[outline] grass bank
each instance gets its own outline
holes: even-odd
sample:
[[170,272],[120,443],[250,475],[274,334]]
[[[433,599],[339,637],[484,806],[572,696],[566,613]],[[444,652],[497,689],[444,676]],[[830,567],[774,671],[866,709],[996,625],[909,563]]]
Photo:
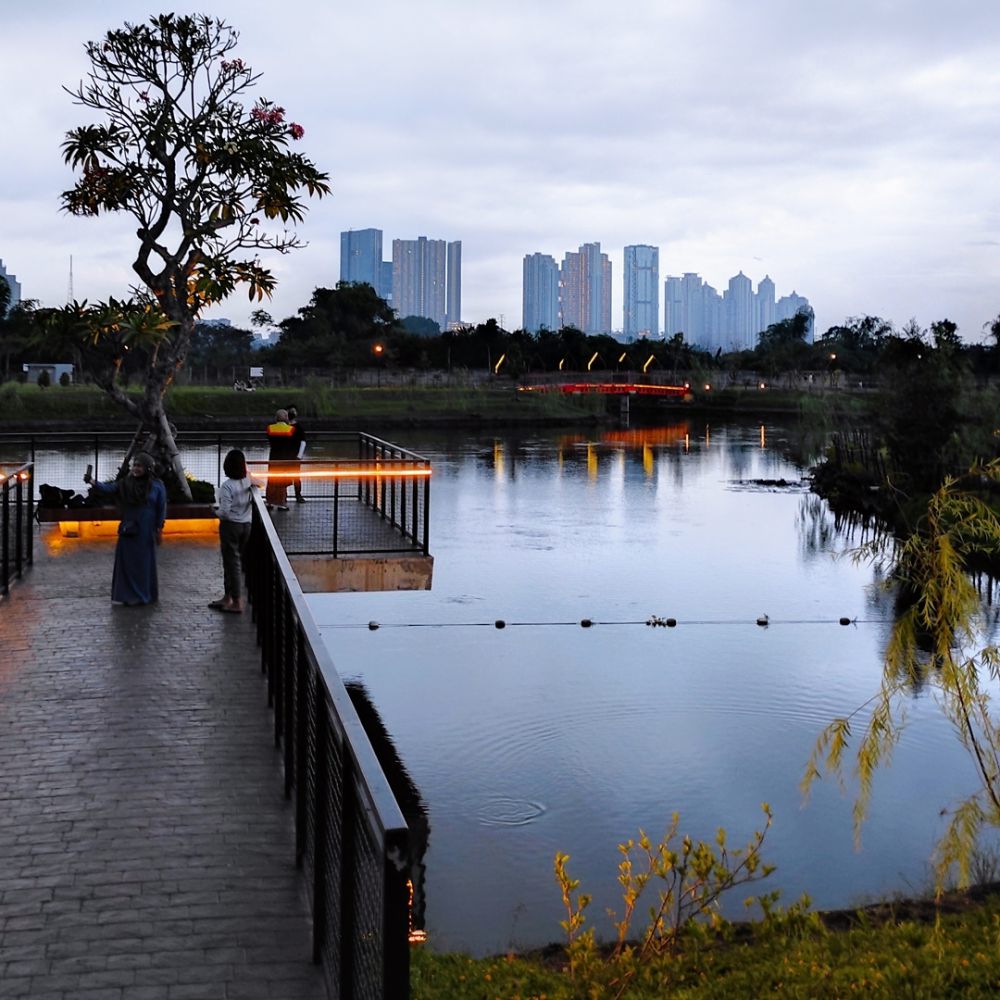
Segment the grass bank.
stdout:
[[[237,392],[228,387],[175,386],[168,391],[166,401],[168,416],[180,426],[245,423],[259,425],[267,421],[277,408],[295,404],[303,418],[330,427],[444,425],[577,423],[618,420],[618,397],[518,392],[514,383],[501,382],[488,388],[450,387],[368,387],[334,388],[319,383],[300,388],[267,388],[251,392]],[[673,421],[687,414],[706,413],[737,416],[791,414],[813,417],[822,414],[838,423],[863,412],[867,400],[844,393],[821,393],[739,388],[707,391],[695,388],[688,402],[642,397],[630,398],[631,417],[646,422]],[[0,386],[0,420],[9,427],[38,423],[104,426],[124,419],[123,411],[94,386],[82,385],[40,387],[36,385],[8,382]]]
[[[737,926],[728,939],[692,946],[681,955],[640,965],[621,996],[630,1000],[720,1000],[774,996],[805,999],[855,997],[921,1000],[939,1000],[946,997],[981,998],[998,996],[1000,984],[1000,885],[989,889],[947,897],[939,908],[930,903],[897,902],[791,921],[775,921]],[[414,954],[411,978],[413,1000],[479,1000],[483,998],[569,1000],[618,996],[617,987],[606,983],[574,981],[566,970],[559,950],[533,956],[472,959],[466,956],[419,951]]]
[[[180,386],[169,389],[166,399],[167,414],[179,425],[245,422],[264,425],[278,408],[295,405],[304,419],[319,420],[330,426],[356,427],[376,423],[382,425],[444,424],[577,422],[603,420],[607,411],[604,397],[520,393],[512,386],[496,389],[442,388],[347,388],[311,387],[238,392],[229,388]],[[32,384],[5,383],[0,388],[0,418],[6,426],[40,422],[103,425],[124,419],[124,412],[94,386],[51,386],[44,389]]]

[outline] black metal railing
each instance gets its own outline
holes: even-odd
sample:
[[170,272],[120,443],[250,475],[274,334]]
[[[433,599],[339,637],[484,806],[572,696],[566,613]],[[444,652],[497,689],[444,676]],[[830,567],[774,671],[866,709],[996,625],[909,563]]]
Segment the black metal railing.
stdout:
[[283,752],[285,795],[295,803],[296,863],[306,871],[313,916],[313,958],[324,966],[330,996],[338,1000],[405,1000],[409,995],[409,875],[410,835],[404,819],[355,710],[321,638],[262,499],[255,496],[252,531],[245,558],[247,581],[274,720],[274,742]]
[[34,488],[33,467],[30,462],[8,472],[0,472],[0,531],[2,535],[2,553],[0,557],[0,593],[5,596],[9,593],[10,584],[13,579],[21,577],[25,568],[33,562],[33,537],[32,528]]
[[[307,455],[288,476],[300,480],[303,499],[332,504],[333,518],[304,517],[281,531],[285,552],[295,555],[420,552],[429,555],[430,461],[421,455],[362,432],[309,431]],[[131,433],[111,431],[28,434],[0,433],[0,460],[34,462],[36,481],[64,489],[84,490],[82,476],[88,463],[97,479],[113,479],[132,440]],[[268,444],[264,431],[233,430],[229,431],[183,431],[177,438],[188,474],[218,486],[223,478],[222,463],[230,448],[243,449],[252,470],[267,468]],[[296,477],[295,470],[308,474]]]

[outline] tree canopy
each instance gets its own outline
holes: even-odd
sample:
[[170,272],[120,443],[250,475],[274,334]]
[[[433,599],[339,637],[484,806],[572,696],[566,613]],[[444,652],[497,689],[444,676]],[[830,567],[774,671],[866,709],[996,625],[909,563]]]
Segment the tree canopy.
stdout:
[[[62,196],[64,210],[80,217],[122,212],[135,218],[138,244],[131,266],[141,283],[129,301],[72,305],[49,332],[73,342],[94,380],[141,422],[140,434],[149,437],[183,480],[173,437],[162,406],[163,393],[186,358],[197,318],[205,307],[223,300],[242,285],[252,300],[270,295],[276,281],[260,260],[261,251],[287,252],[303,244],[289,227],[304,220],[305,197],[329,194],[328,178],[308,158],[288,148],[305,134],[301,124],[287,120],[285,108],[264,97],[245,103],[261,77],[233,53],[239,34],[223,21],[206,16],[160,14],[141,24],[128,24],[85,46],[91,67],[87,80],[69,92],[77,104],[99,113],[102,120],[70,130],[63,145],[65,160],[80,176]],[[117,382],[124,348],[141,351],[145,359],[145,392],[140,402],[126,396]]]

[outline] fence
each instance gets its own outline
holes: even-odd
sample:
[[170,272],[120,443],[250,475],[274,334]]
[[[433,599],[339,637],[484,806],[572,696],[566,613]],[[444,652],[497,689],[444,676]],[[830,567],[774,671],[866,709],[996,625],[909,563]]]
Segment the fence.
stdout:
[[314,960],[323,963],[331,996],[338,1000],[404,998],[409,996],[409,832],[352,703],[323,644],[271,520],[258,496],[254,501],[253,524],[246,559],[248,585],[274,719],[274,740],[283,752],[286,797],[294,800],[297,864],[306,870],[312,906]]
[[[418,552],[429,555],[430,462],[426,458],[363,432],[309,432],[308,458],[286,470],[289,479],[299,479],[304,501],[322,501],[323,513],[307,508],[282,525],[281,534],[286,553],[294,555]],[[36,481],[65,489],[84,490],[82,479],[86,464],[92,465],[95,479],[113,479],[132,440],[131,433],[103,431],[30,435],[0,434],[0,461],[33,462]],[[189,476],[217,485],[222,481],[224,456],[232,448],[242,449],[252,470],[267,468],[268,442],[263,431],[181,432],[177,440]],[[332,519],[326,513],[332,505]]]
[[0,472],[0,531],[2,535],[2,554],[0,558],[0,593],[8,596],[11,580],[15,577],[20,578],[25,567],[33,562],[33,538],[32,527],[34,484],[32,463],[28,463],[7,473]]

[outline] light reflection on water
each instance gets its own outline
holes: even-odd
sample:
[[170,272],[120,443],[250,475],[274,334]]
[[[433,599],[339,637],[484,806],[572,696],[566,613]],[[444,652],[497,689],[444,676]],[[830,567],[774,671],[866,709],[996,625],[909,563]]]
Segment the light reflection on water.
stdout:
[[[745,843],[760,824],[760,802],[769,801],[776,817],[764,854],[779,867],[772,879],[789,903],[807,890],[818,907],[841,906],[875,894],[925,888],[931,847],[942,826],[939,810],[974,781],[970,767],[928,696],[913,699],[910,725],[890,769],[877,778],[874,804],[860,853],[853,849],[849,798],[824,781],[804,808],[797,787],[817,733],[833,716],[853,710],[876,692],[891,608],[874,586],[872,568],[835,556],[845,548],[822,504],[796,486],[804,472],[787,457],[788,435],[779,427],[706,427],[690,423],[643,433],[439,438],[416,435],[398,442],[433,459],[431,547],[435,562],[432,592],[314,595],[309,601],[342,675],[363,681],[430,811],[430,841],[426,859],[427,927],[433,947],[482,953],[535,946],[560,937],[561,906],[551,867],[556,850],[571,854],[570,871],[594,897],[592,919],[620,904],[615,881],[618,843],[643,828],[655,836],[679,810],[682,830],[708,838],[725,825],[732,845]],[[602,623],[583,630],[578,621],[643,622],[652,614],[679,620],[674,629]],[[784,479],[789,488],[753,487],[747,481]],[[764,613],[773,621],[823,623],[754,625]],[[861,623],[840,627],[841,615]]]

